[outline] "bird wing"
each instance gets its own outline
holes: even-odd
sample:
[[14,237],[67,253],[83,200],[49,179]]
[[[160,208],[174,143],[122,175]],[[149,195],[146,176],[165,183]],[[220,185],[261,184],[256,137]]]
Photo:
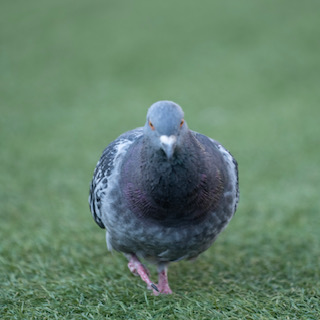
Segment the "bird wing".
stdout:
[[101,206],[101,199],[105,194],[108,187],[108,181],[110,176],[113,172],[115,165],[115,161],[121,160],[125,154],[128,146],[134,142],[137,139],[143,135],[143,129],[142,127],[127,132],[118,137],[118,138],[109,144],[103,152],[103,153],[95,168],[90,188],[89,199],[90,210],[95,221],[101,228],[105,228],[102,217]]

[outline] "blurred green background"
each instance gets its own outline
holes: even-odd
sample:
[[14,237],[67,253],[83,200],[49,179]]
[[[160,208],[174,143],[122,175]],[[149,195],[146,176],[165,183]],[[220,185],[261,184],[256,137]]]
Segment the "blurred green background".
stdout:
[[[128,1],[40,1],[2,0],[0,6],[0,243],[0,314],[3,319],[26,318],[82,318],[207,319],[228,317],[234,319],[294,318],[317,319],[319,315],[320,187],[319,121],[320,117],[320,42],[319,1]],[[154,102],[162,99],[175,101],[183,107],[189,127],[220,141],[239,161],[241,201],[236,216],[214,246],[193,264],[185,262],[172,265],[168,272],[174,296],[153,298],[139,281],[131,276],[121,255],[107,253],[103,232],[92,220],[87,203],[88,190],[94,167],[105,146],[123,132],[144,124],[147,108]]]

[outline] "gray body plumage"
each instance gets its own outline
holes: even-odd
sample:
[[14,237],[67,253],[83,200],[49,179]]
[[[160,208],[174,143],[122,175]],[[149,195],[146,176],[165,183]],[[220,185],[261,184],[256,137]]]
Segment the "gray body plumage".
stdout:
[[[107,244],[109,250],[113,249],[128,254],[132,254],[158,264],[194,258],[207,249],[229,222],[235,212],[239,196],[237,163],[228,151],[219,143],[201,134],[188,129],[186,123],[179,121],[181,129],[177,129],[170,121],[174,121],[175,114],[167,119],[167,110],[161,111],[161,107],[174,103],[163,101],[156,111],[149,109],[146,126],[125,133],[112,142],[104,151],[96,167],[90,190],[89,202],[93,217],[99,226],[107,229]],[[177,140],[173,155],[166,153],[156,145],[154,134],[148,126],[161,128],[159,135],[168,137],[175,136]],[[150,116],[155,123],[150,123]],[[167,124],[161,126],[161,121]]]

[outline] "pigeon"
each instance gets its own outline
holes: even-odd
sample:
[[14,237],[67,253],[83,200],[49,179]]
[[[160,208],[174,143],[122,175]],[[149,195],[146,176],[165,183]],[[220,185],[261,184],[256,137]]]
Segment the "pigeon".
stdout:
[[[90,188],[89,203],[93,218],[100,227],[106,229],[107,249],[124,253],[129,262],[128,267],[133,274],[141,277],[153,294],[171,294],[167,272],[169,263],[187,259],[194,259],[201,253],[208,249],[220,233],[228,224],[236,211],[239,199],[238,166],[232,155],[218,142],[204,135],[189,129],[181,106],[171,101],[157,101],[148,110],[145,125],[124,133],[107,146],[96,166]],[[149,271],[145,266],[144,261],[157,265],[158,275],[158,284],[151,281]]]

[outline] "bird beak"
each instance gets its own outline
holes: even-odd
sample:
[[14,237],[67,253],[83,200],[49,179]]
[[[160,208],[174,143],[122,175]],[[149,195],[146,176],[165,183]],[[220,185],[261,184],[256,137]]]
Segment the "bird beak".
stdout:
[[168,159],[170,159],[172,156],[174,152],[176,144],[177,138],[175,135],[167,136],[168,135],[163,135],[161,136],[160,137],[161,147],[165,153]]

